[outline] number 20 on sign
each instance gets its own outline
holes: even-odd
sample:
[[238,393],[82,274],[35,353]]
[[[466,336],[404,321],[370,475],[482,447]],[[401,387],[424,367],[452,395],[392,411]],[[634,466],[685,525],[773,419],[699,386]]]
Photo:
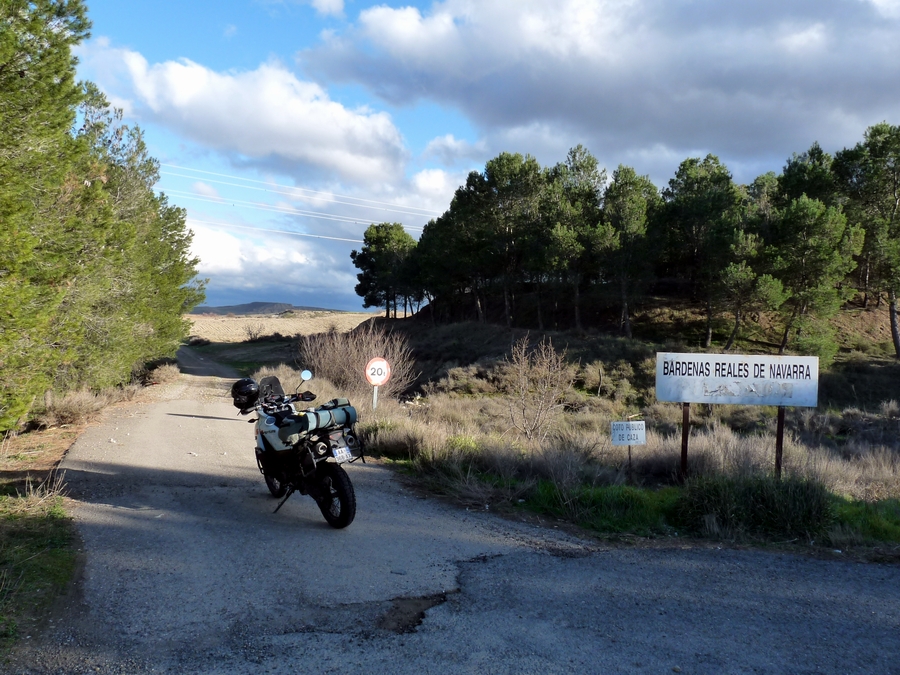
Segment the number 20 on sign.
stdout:
[[375,357],[368,362],[365,368],[365,375],[368,382],[374,387],[373,392],[373,409],[377,408],[377,396],[378,386],[384,385],[390,378],[391,374],[391,370],[390,365],[387,360],[381,357]]

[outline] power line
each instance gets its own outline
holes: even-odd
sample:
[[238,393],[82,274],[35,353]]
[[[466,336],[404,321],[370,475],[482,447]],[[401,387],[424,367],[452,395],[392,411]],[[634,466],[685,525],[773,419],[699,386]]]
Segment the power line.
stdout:
[[[292,207],[271,205],[260,202],[253,202],[242,200],[232,200],[221,197],[204,197],[185,192],[175,190],[168,193],[181,199],[187,199],[209,203],[224,205],[230,204],[238,208],[242,208],[297,215],[353,224],[371,224],[371,221],[344,216],[325,214],[300,210]],[[413,226],[403,226],[408,229],[422,231],[423,227]]]
[[[374,208],[375,210],[399,213],[406,215],[417,216],[423,216],[427,214],[410,210],[418,207],[389,208],[372,206],[334,199],[327,199],[328,202],[338,204],[370,209]],[[303,197],[306,195],[298,195],[294,192],[286,190],[276,190],[239,184],[225,181],[204,178],[205,182],[235,187],[248,190],[259,191],[276,194],[280,194],[297,197]],[[162,175],[194,179],[200,178],[186,174],[182,174],[166,171],[162,171]],[[303,188],[292,188],[295,190]]]
[[188,224],[195,223],[230,228],[246,229],[261,232],[266,232],[296,236],[347,242],[356,243],[364,243],[363,240],[350,239],[303,233],[254,227],[229,223],[222,223],[191,218],[187,218]]
[[[396,204],[375,200],[354,197],[346,195],[340,195],[330,192],[318,191],[306,188],[300,188],[274,183],[225,174],[165,163],[161,163],[161,166],[165,166],[177,169],[238,180],[251,183],[255,183],[263,185],[272,185],[293,190],[306,192],[314,194],[324,195],[384,206],[396,206]],[[417,207],[402,207],[410,209],[421,211],[421,215],[441,215],[440,212],[427,209],[421,209]]]

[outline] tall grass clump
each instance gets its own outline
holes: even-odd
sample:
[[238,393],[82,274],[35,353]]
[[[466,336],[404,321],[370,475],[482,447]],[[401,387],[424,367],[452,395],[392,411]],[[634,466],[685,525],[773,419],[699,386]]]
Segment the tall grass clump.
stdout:
[[835,522],[836,514],[833,496],[822,483],[807,478],[791,476],[781,480],[764,474],[744,477],[717,476],[692,478],[685,483],[682,497],[681,518],[688,527],[708,536],[730,538],[746,536],[779,537],[812,540],[826,532]]
[[18,625],[22,618],[33,615],[50,601],[71,580],[75,567],[75,554],[71,546],[74,528],[63,507],[63,486],[61,478],[54,474],[41,484],[28,483],[23,494],[0,496],[0,649],[8,648],[18,635]]
[[343,392],[361,394],[372,390],[365,379],[365,367],[369,360],[375,357],[385,358],[391,364],[391,379],[379,388],[379,397],[395,397],[407,390],[417,377],[414,358],[405,336],[387,331],[382,324],[367,321],[352,331],[343,333],[333,329],[328,332],[301,337],[298,362],[301,367],[310,369],[316,376],[326,379]]

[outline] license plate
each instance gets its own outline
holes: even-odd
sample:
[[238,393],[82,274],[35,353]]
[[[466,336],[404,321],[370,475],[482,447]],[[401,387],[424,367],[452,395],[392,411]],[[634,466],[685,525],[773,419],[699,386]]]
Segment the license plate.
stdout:
[[333,449],[333,455],[335,459],[338,463],[342,463],[350,461],[352,459],[352,455],[349,449],[345,446],[339,446],[334,448]]

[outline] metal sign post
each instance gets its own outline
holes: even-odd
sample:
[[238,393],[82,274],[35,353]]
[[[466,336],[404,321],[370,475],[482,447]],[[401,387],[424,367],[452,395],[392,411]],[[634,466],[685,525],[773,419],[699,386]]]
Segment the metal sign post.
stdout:
[[628,473],[629,482],[633,482],[632,469],[632,445],[646,445],[646,429],[644,421],[621,421],[621,422],[611,422],[611,443],[615,446],[628,445]]
[[385,384],[390,378],[391,374],[390,364],[382,357],[374,357],[368,362],[365,368],[365,376],[367,380],[373,387],[373,410],[377,409],[377,397],[378,387]]

